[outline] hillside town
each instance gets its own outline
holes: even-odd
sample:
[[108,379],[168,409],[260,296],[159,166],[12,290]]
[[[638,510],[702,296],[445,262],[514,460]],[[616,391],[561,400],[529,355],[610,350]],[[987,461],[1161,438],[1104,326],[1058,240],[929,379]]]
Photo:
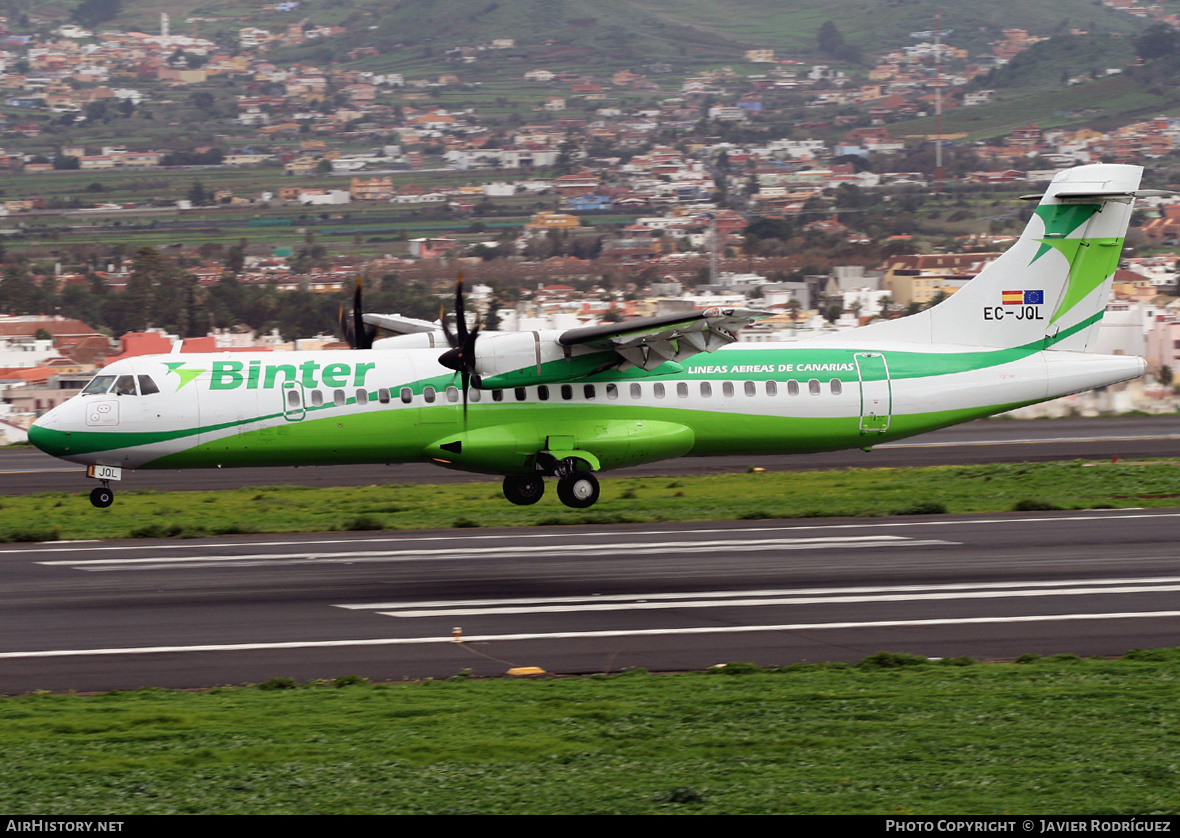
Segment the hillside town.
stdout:
[[[768,48],[747,51],[741,64],[682,76],[664,62],[602,75],[564,70],[561,62],[519,67],[515,83],[530,103],[527,116],[503,106],[439,106],[439,95],[481,91],[473,69],[519,56],[517,41],[503,37],[446,50],[449,72],[429,78],[339,66],[275,61],[276,51],[349,34],[308,17],[268,26],[267,15],[299,15],[295,2],[264,7],[231,45],[201,38],[199,20],[174,23],[161,14],[157,33],[21,26],[0,19],[1,170],[13,176],[0,197],[0,222],[7,262],[0,284],[0,435],[12,442],[39,415],[74,394],[103,364],[134,355],[174,351],[282,351],[349,346],[338,334],[301,334],[264,322],[143,321],[134,329],[87,321],[89,293],[133,296],[149,259],[182,270],[191,299],[225,286],[340,297],[360,282],[427,289],[434,310],[459,270],[467,277],[471,308],[486,325],[504,330],[560,329],[717,306],[751,307],[772,313],[738,335],[745,342],[788,341],[916,312],[956,292],[1009,245],[1029,214],[992,208],[991,197],[1038,191],[1062,168],[1093,162],[1152,164],[1180,153],[1180,117],[1160,116],[1102,130],[1024,124],[991,141],[965,142],[965,134],[929,128],[917,141],[908,121],[986,106],[995,94],[987,80],[1021,54],[1052,37],[1085,38],[1084,28],[1052,36],[1010,27],[984,54],[955,46],[954,31],[911,32],[911,43],[875,57],[858,77],[839,67],[840,32],[828,32],[832,63],[805,62]],[[1180,358],[1179,201],[1157,196],[1140,202],[1127,259],[1115,276],[1100,351],[1147,356],[1149,376],[1121,391],[1074,399],[1060,411],[1173,411],[1172,374]],[[149,217],[151,228],[232,212],[271,240],[181,245],[165,254],[146,244],[96,248],[86,257],[53,245],[24,260],[18,252],[39,223],[51,218],[53,242],[86,224],[114,236],[114,225]],[[84,129],[139,119],[182,106],[216,126],[208,144],[92,143]],[[67,197],[38,186],[83,169],[93,173],[186,173],[148,197],[111,201],[101,179]],[[355,232],[352,246],[325,246],[317,222],[353,225],[377,211],[446,222],[431,230],[400,223],[394,236]],[[936,210],[950,226],[918,245],[907,225],[932,194],[949,196]],[[1171,27],[1180,25],[1164,8],[1107,0],[1104,5]],[[267,183],[207,189],[201,181],[226,172],[266,173]],[[1062,80],[1069,87],[1099,84],[1131,69],[1116,65]],[[987,230],[956,234],[952,225],[989,216]],[[378,48],[360,46],[348,53],[355,62],[380,56]],[[934,165],[930,147],[945,147],[948,162]]]

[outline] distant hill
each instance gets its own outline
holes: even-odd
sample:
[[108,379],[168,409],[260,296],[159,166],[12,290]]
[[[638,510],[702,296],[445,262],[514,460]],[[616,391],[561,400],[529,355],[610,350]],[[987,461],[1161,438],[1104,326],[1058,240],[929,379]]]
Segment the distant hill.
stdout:
[[[1124,12],[1116,12],[1093,0],[991,0],[979,3],[937,3],[930,0],[599,0],[305,0],[289,13],[262,13],[260,4],[246,4],[238,0],[122,0],[120,13],[111,23],[155,32],[161,11],[169,12],[174,32],[191,30],[186,18],[204,18],[195,26],[206,33],[229,33],[244,25],[275,27],[307,19],[314,24],[347,25],[351,31],[346,43],[317,45],[323,52],[370,44],[385,51],[399,45],[437,50],[489,42],[492,38],[515,38],[522,47],[547,43],[576,50],[579,57],[616,65],[667,59],[685,62],[738,60],[747,48],[773,48],[781,55],[820,58],[816,36],[824,22],[833,21],[847,42],[868,55],[916,42],[912,34],[934,29],[934,9],[942,8],[942,25],[951,43],[978,53],[1010,26],[1045,35],[1081,28],[1106,35],[1142,31],[1146,23]],[[65,19],[80,3],[50,0],[35,5],[29,0],[2,0],[0,6]]]
[[[1007,29],[1023,29],[1035,36],[1054,36],[973,85],[997,90],[991,105],[947,113],[941,128],[979,139],[999,135],[1019,124],[1067,125],[1109,123],[1180,111],[1170,76],[1148,83],[1128,77],[1106,78],[1107,70],[1125,68],[1134,55],[1134,41],[1151,23],[1093,0],[990,0],[978,3],[948,3],[931,0],[556,0],[302,0],[292,11],[264,11],[261,4],[229,0],[120,0],[118,15],[106,25],[131,30],[158,32],[160,12],[169,12],[172,33],[197,33],[229,46],[236,44],[239,30],[250,25],[275,31],[303,23],[346,27],[348,36],[319,39],[270,53],[277,63],[300,62],[321,66],[342,65],[427,79],[454,72],[464,81],[485,84],[487,102],[515,100],[523,71],[535,68],[600,75],[628,68],[643,73],[685,75],[730,64],[745,73],[762,71],[742,62],[747,49],[773,49],[777,57],[824,63],[863,74],[880,54],[933,39],[935,9],[940,9],[944,42],[974,57],[988,55]],[[15,19],[68,21],[83,0],[0,0],[0,11]],[[475,63],[464,63],[455,48],[490,44],[495,39],[514,39],[513,48],[479,53]],[[826,23],[830,35],[833,25],[846,50],[823,52],[817,36]],[[900,134],[933,132],[933,119],[894,123]],[[1068,82],[1082,77],[1099,80],[1067,87]],[[356,47],[372,47],[370,54],[351,53]]]

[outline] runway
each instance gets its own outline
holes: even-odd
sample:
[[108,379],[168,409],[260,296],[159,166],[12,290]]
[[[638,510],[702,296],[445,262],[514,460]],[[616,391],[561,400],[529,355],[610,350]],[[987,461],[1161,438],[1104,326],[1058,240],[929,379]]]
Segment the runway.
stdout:
[[145,685],[191,688],[288,676],[301,681],[355,674],[375,679],[442,678],[462,672],[495,677],[513,667],[534,666],[559,675],[641,668],[657,671],[696,669],[737,660],[769,665],[822,660],[856,660],[881,650],[945,657],[1012,658],[1022,654],[1117,655],[1136,647],[1180,646],[1180,576],[1175,539],[1180,510],[1097,510],[1093,511],[872,519],[840,519],[298,536],[261,536],[182,541],[48,543],[0,548],[0,692],[127,689]]
[[[1180,416],[1044,420],[982,420],[875,447],[870,453],[858,450],[819,454],[748,457],[683,458],[608,472],[605,477],[742,473],[754,465],[774,472],[832,468],[865,468],[1083,459],[1143,458],[1180,456]],[[394,465],[339,466],[240,469],[140,470],[126,474],[118,490],[203,491],[266,485],[345,486],[408,483],[498,482],[498,478],[453,471],[425,463]],[[87,492],[97,484],[84,477],[84,468],[60,461],[35,450],[0,451],[0,494],[22,494],[51,491]]]

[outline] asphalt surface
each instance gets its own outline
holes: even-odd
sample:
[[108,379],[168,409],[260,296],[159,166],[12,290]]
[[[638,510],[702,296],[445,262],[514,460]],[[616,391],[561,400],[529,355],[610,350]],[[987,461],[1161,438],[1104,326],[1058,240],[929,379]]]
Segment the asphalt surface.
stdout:
[[1001,660],[1029,652],[1116,656],[1130,649],[1180,645],[1179,572],[1175,539],[1180,510],[1106,510],[1077,512],[492,530],[240,537],[189,541],[87,542],[0,547],[0,693],[15,694],[37,689],[95,691],[150,685],[181,688],[262,681],[279,675],[303,680],[358,674],[375,679],[445,677],[468,669],[476,675],[500,675],[517,665],[570,674],[643,667],[655,671],[695,669],[738,659],[768,665],[820,660],[857,660],[880,650]]

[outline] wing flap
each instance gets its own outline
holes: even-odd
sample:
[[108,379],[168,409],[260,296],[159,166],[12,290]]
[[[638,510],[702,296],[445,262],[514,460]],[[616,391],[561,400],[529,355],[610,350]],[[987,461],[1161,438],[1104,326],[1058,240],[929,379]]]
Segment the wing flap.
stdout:
[[558,336],[557,343],[566,348],[583,347],[594,350],[613,350],[627,363],[651,371],[668,361],[680,362],[700,352],[709,352],[737,340],[736,331],[756,320],[772,314],[764,311],[730,308],[711,308],[704,310],[673,314],[569,330]]

